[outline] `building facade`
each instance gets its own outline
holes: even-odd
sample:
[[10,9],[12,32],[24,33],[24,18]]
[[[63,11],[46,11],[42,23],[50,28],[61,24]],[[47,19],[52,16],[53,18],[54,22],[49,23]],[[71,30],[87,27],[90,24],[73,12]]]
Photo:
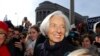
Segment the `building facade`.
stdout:
[[[57,10],[61,10],[69,19],[69,9],[66,8],[58,4],[50,2],[51,1],[45,1],[41,3],[40,3],[38,7],[37,7],[35,11],[36,13],[36,24],[40,25],[44,18],[49,14]],[[83,19],[85,18],[83,16],[75,12],[74,15],[75,13],[75,24],[78,24],[84,22]],[[72,18],[71,20],[73,20]]]

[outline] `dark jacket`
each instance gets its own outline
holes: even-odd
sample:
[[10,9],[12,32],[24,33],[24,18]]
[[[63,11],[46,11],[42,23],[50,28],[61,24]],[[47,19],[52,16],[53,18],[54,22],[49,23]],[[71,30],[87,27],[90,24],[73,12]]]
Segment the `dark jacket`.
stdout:
[[65,40],[64,40],[61,42],[57,43],[53,46],[50,46],[49,43],[48,39],[46,40],[45,41],[45,42],[41,44],[39,44],[34,52],[34,56],[63,56],[76,49],[75,47],[70,44]]
[[16,40],[12,39],[7,43],[8,48],[10,52],[11,56],[24,56],[24,50],[20,50],[20,49],[14,46],[15,41]]

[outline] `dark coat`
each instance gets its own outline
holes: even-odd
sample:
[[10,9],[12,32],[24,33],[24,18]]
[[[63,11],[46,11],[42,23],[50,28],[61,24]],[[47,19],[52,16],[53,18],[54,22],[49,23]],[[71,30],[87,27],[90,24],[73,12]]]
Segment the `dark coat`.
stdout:
[[34,56],[63,56],[76,49],[75,47],[70,44],[65,40],[61,41],[63,42],[58,43],[53,46],[50,46],[49,43],[48,39],[46,40],[45,41],[45,42],[41,44],[39,44],[34,52]]
[[14,45],[15,41],[16,40],[12,39],[7,43],[8,48],[10,52],[11,56],[24,56],[24,50],[20,50],[20,49],[15,47]]

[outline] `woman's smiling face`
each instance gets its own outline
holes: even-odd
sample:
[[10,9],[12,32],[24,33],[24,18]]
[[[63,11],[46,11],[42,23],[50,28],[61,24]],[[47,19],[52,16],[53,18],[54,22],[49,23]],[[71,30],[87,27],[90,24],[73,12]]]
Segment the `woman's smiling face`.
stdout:
[[64,38],[65,32],[65,22],[63,18],[64,17],[59,16],[55,16],[57,15],[53,16],[50,18],[49,25],[47,33],[47,35],[49,39],[49,41],[51,45],[57,43],[57,42],[61,42]]

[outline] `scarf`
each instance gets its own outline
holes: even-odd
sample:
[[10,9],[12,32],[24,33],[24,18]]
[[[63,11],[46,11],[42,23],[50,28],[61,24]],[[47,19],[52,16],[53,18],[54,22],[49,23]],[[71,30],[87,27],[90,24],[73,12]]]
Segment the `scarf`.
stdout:
[[61,56],[62,55],[62,51],[61,53],[62,50],[61,51],[62,48],[62,42],[57,43],[53,46],[52,47],[49,43],[49,40],[47,40],[44,42],[45,50],[45,56]]

